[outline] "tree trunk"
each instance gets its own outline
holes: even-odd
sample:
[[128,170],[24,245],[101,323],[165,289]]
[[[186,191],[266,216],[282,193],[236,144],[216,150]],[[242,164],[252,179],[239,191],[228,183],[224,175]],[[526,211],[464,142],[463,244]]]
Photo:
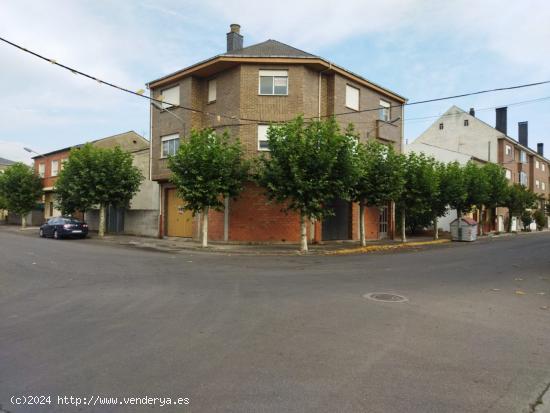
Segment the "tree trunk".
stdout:
[[105,204],[100,204],[99,216],[99,220],[98,237],[103,238],[105,234],[106,221],[105,217],[106,213],[106,208]]
[[26,227],[26,214],[21,214],[21,229],[25,229]]
[[482,210],[483,212],[482,206],[478,206],[478,232],[481,237],[483,234],[483,227],[482,214]]
[[359,224],[360,236],[360,240],[361,246],[366,246],[365,224],[365,205],[364,201],[361,201],[359,205],[360,209],[360,216],[359,220],[360,220]]
[[434,240],[438,240],[439,239],[438,230],[439,230],[438,225],[438,217],[436,216],[433,221],[434,231],[434,237],[433,235]]
[[403,208],[401,212],[401,234],[402,242],[407,242],[406,235],[406,223],[405,212],[405,208]]
[[512,220],[513,216],[510,214],[509,215],[508,224],[507,226],[508,228],[507,232],[510,233],[512,232]]
[[203,212],[202,233],[202,247],[207,247],[208,243],[208,216],[209,208],[205,207]]
[[301,213],[300,218],[301,242],[300,250],[303,254],[308,252],[307,233],[306,222],[305,216]]

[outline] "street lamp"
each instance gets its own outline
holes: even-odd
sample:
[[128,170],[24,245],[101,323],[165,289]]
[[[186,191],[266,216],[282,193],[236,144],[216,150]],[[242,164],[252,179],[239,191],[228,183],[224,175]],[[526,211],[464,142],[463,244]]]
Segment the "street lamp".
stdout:
[[42,154],[37,152],[30,148],[26,147],[22,148],[29,153],[33,153],[37,154],[37,155],[45,158],[45,155]]

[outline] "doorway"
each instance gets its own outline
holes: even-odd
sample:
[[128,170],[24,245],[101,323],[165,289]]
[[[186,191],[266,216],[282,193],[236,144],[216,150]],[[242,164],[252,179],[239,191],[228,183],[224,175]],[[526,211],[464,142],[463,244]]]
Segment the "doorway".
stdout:
[[185,202],[180,198],[177,195],[176,189],[166,189],[166,235],[172,237],[185,237],[190,238],[193,234],[193,216],[191,211],[185,209]]
[[333,209],[334,215],[323,219],[322,224],[322,240],[347,240],[351,238],[350,234],[351,212],[351,203],[340,199],[333,202],[330,206]]

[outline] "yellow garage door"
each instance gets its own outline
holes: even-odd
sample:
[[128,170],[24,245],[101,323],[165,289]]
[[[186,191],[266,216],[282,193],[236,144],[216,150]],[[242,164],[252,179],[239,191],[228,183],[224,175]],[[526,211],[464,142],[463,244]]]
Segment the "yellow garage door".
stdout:
[[193,217],[191,211],[184,209],[185,205],[184,201],[178,197],[175,189],[168,189],[166,192],[166,209],[167,217],[166,222],[167,226],[166,231],[167,236],[178,237],[192,237],[193,227]]

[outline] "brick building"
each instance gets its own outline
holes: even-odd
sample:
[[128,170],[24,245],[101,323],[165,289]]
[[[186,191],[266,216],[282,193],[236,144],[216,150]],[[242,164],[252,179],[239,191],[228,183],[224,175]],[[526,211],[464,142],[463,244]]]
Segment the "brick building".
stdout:
[[[433,156],[438,160],[447,161],[440,156],[441,149],[470,158],[481,163],[487,162],[498,163],[505,169],[506,176],[510,183],[522,184],[548,201],[550,194],[550,160],[544,157],[544,150],[542,142],[537,144],[537,150],[530,149],[528,141],[528,122],[518,122],[517,140],[508,135],[507,116],[507,107],[496,108],[495,116],[495,128],[475,116],[475,110],[471,109],[467,112],[453,105],[409,146],[416,151],[420,151]],[[507,208],[498,208],[494,210],[483,211],[484,232],[493,231],[503,231],[509,218]],[[545,201],[541,201],[542,208]]]
[[[345,116],[337,116],[337,120],[343,127],[352,122],[363,140],[374,139],[393,145],[399,153],[402,149],[402,104],[405,98],[360,76],[324,59],[274,40],[270,40],[243,48],[243,39],[238,25],[232,25],[227,37],[227,52],[198,63],[148,83],[151,96],[163,101],[162,108],[151,105],[151,149],[152,179],[158,181],[161,188],[160,197],[159,236],[199,237],[200,217],[194,217],[185,208],[185,202],[176,196],[175,188],[169,182],[170,174],[166,159],[178,149],[180,139],[184,139],[191,129],[210,127],[220,131],[227,130],[233,137],[239,137],[248,157],[254,157],[267,149],[266,132],[270,122],[290,120],[299,114],[309,117],[320,117],[347,112]],[[271,242],[297,242],[299,238],[299,219],[297,215],[281,213],[281,205],[268,204],[260,188],[250,182],[237,200],[227,200],[224,212],[211,212],[209,222],[209,237],[213,240]],[[318,240],[358,238],[358,206],[339,200],[335,205],[336,216],[309,227],[310,237]],[[373,208],[367,212],[367,236],[372,239],[391,235],[394,227],[393,212],[386,207],[380,210]]]

